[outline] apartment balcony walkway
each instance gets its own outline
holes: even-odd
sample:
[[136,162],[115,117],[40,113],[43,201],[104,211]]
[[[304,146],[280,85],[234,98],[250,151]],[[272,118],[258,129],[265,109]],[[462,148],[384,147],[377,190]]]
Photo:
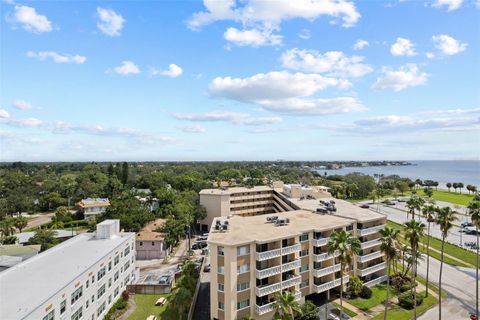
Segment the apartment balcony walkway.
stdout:
[[364,242],[361,243],[361,248],[364,249],[370,248],[381,244],[381,240],[379,239],[376,239],[372,240]]
[[[320,293],[336,287],[341,285],[341,279],[336,279],[329,282],[318,285],[314,285],[315,291],[316,293]],[[344,285],[349,282],[349,276],[344,276],[343,279]]]
[[328,267],[321,269],[314,269],[313,272],[314,277],[321,277],[330,274],[340,271],[341,267],[341,265],[340,264],[336,264],[336,265]]
[[323,246],[327,244],[330,238],[328,237],[324,238],[314,239],[313,241],[313,245],[318,247]]
[[377,272],[386,268],[386,262],[382,262],[382,263],[363,269],[360,269],[359,271],[359,275],[362,276],[364,276]]
[[288,288],[301,283],[301,277],[300,275],[296,275],[286,280],[272,284],[267,285],[258,287],[257,285],[256,290],[256,295],[260,297],[263,296]]
[[383,252],[379,251],[378,251],[364,255],[358,256],[358,260],[360,263],[364,263],[365,262],[370,261],[377,258],[382,257],[384,256]]
[[387,281],[387,275],[385,275],[377,278],[364,283],[364,285],[368,287],[372,287],[379,284],[384,282]]
[[379,225],[367,228],[361,229],[357,229],[357,232],[359,236],[364,236],[376,233],[377,232],[385,227],[385,224],[381,224],[383,225]]

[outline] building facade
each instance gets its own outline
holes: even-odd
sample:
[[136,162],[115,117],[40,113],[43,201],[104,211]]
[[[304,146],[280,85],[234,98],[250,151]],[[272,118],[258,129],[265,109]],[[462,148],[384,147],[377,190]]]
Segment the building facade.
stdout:
[[85,219],[90,220],[96,219],[97,216],[105,212],[107,207],[111,205],[108,198],[88,198],[80,201],[78,204],[84,213]]
[[135,237],[136,241],[136,254],[137,260],[143,260],[160,259],[165,257],[167,246],[165,242],[165,238],[164,234],[155,231],[163,225],[167,221],[164,219],[158,219],[147,224],[142,230],[137,233]]
[[97,225],[97,232],[81,234],[5,271],[0,274],[0,319],[11,320],[28,319],[37,320],[66,319],[78,320],[83,319],[87,320],[102,319],[108,311],[114,302],[118,300],[128,284],[135,280],[135,233],[119,233],[119,220],[107,220]]

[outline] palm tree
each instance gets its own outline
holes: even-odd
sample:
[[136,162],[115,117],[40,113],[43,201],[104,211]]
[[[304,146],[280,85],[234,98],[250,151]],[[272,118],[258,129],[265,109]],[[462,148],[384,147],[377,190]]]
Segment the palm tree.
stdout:
[[361,245],[359,240],[350,233],[344,230],[333,232],[331,236],[327,245],[328,253],[332,255],[336,252],[339,254],[338,259],[340,263],[341,267],[341,276],[340,299],[340,314],[344,313],[343,312],[343,276],[345,272],[345,268],[347,265],[350,266],[352,262],[353,256],[359,254],[361,250]]
[[384,320],[388,319],[387,318],[387,313],[389,293],[390,276],[390,269],[392,262],[398,257],[398,253],[399,245],[398,239],[400,232],[400,230],[392,228],[386,227],[380,231],[381,236],[382,234],[380,250],[384,253],[386,257],[387,267],[387,279],[386,296],[385,307]]
[[183,319],[185,312],[189,307],[191,302],[192,296],[192,292],[187,288],[183,286],[177,286],[174,290],[172,295],[169,297],[171,307],[172,306],[178,310],[179,320]]
[[479,304],[478,306],[479,298],[479,261],[479,239],[480,217],[480,200],[474,199],[469,204],[467,208],[471,218],[471,220],[474,224],[476,229],[477,240],[476,247],[477,252],[476,269],[476,318],[479,319]]
[[427,220],[427,261],[426,282],[426,297],[428,296],[429,276],[429,260],[430,256],[429,254],[430,232],[430,228],[431,222],[435,222],[435,217],[434,215],[436,211],[436,207],[431,204],[429,204],[423,207],[423,213]]
[[4,237],[8,236],[13,235],[15,231],[14,220],[13,218],[7,218],[2,221],[0,221],[0,231]]
[[[445,240],[448,234],[449,230],[453,227],[453,223],[456,218],[456,212],[449,207],[442,208],[437,208],[437,217],[436,222],[439,226],[442,234],[441,259],[439,278],[439,292],[441,293],[442,288],[442,274],[443,268],[444,252],[444,248]],[[441,307],[441,294],[439,296],[439,320],[443,319],[442,318]]]
[[20,233],[26,226],[27,228],[28,223],[28,219],[27,218],[23,216],[19,216],[14,219],[14,224],[17,229],[19,229]]
[[277,294],[276,296],[274,304],[275,315],[275,319],[288,320],[294,320],[296,314],[302,314],[302,310],[300,304],[295,300],[295,295],[289,291],[285,291]]
[[420,240],[424,235],[425,226],[422,222],[416,221],[412,219],[411,221],[405,223],[405,239],[409,241],[411,249],[412,263],[412,269],[411,286],[413,290],[414,310],[414,319],[418,318],[417,317],[417,313],[416,296],[416,291],[415,287],[417,271],[416,267],[417,265],[417,255],[418,247]]

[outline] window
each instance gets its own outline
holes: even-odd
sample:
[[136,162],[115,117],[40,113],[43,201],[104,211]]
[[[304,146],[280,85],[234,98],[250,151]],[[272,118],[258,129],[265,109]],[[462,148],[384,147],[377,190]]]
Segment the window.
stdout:
[[152,241],[151,243],[153,247],[155,245],[156,244]]
[[118,295],[119,291],[119,287],[116,287],[114,291],[114,296],[116,297]]
[[112,296],[110,295],[109,294],[108,300],[108,304],[110,304],[112,300]]
[[218,266],[218,273],[220,274],[224,274],[224,266]]
[[117,254],[114,259],[114,265],[117,265],[119,262],[119,257]]
[[110,288],[112,284],[112,280],[111,277],[108,281],[108,287]]
[[143,242],[141,240],[139,243],[140,246],[143,246]]
[[299,237],[299,241],[301,242],[308,241],[309,237],[308,233],[304,233]]
[[124,266],[123,269],[125,272],[127,270],[130,265],[130,263],[131,262],[127,261]]
[[224,303],[220,301],[218,303],[218,307],[220,310],[224,310]]
[[239,256],[246,255],[250,253],[250,246],[248,245],[244,246],[237,247],[237,256]]
[[250,284],[249,282],[245,282],[243,283],[237,284],[237,291],[241,291],[246,290],[250,288]]
[[90,287],[89,286],[89,280],[87,280],[86,283],[86,288]]
[[248,298],[247,300],[242,300],[244,301],[237,302],[237,310],[240,310],[250,306],[250,302]]
[[54,318],[54,310],[51,310],[47,315],[43,317],[43,320],[53,320]]
[[104,301],[97,310],[97,315],[99,318],[101,314],[105,311],[106,307],[106,303]]
[[66,310],[66,300],[63,300],[60,304],[60,314],[63,314]]
[[305,279],[307,280],[303,280],[300,284],[300,288],[308,287],[309,285],[309,279]]
[[224,292],[224,284],[222,283],[218,283],[218,291],[223,292]]
[[76,311],[75,311],[71,317],[71,320],[80,320],[82,318],[83,314],[83,308],[81,307]]
[[81,286],[71,294],[71,305],[72,305],[78,300],[82,297],[83,289],[83,287]]
[[301,250],[300,253],[300,257],[303,257],[308,255],[309,254],[309,250],[307,249],[303,250]]
[[91,297],[91,301],[93,304],[95,296],[96,295],[92,295]]
[[104,267],[100,269],[97,274],[97,280],[100,281],[106,273],[106,268]]
[[86,307],[85,305],[86,309],[88,309],[89,305],[89,300],[86,300]]
[[108,266],[108,270],[109,272],[112,268],[112,263],[113,262],[109,261]]
[[239,274],[247,272],[249,272],[250,268],[250,265],[248,264],[242,264],[244,265],[237,266],[237,273]]
[[309,265],[307,264],[305,264],[300,267],[300,272],[304,272],[309,270]]
[[97,299],[99,299],[105,292],[105,284],[103,284],[97,292]]
[[95,277],[93,274],[91,281],[92,279],[91,283],[92,281],[92,285],[95,281]]
[[217,250],[218,255],[223,256],[224,256],[224,247],[220,246],[219,247],[218,245]]
[[114,275],[114,281],[118,280],[119,276],[119,271],[116,271]]
[[124,284],[126,285],[130,282],[130,278],[128,275],[126,278],[125,276]]
[[128,255],[130,251],[130,247],[128,246],[124,251],[124,256],[127,256]]

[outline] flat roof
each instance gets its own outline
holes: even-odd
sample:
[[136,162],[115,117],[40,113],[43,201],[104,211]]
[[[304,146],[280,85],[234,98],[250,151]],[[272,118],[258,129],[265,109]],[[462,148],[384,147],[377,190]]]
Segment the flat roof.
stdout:
[[[289,237],[297,236],[304,232],[315,230],[319,231],[328,230],[349,225],[353,221],[337,216],[316,214],[306,210],[295,210],[286,212],[245,217],[234,215],[227,219],[226,217],[215,218],[207,241],[217,244],[224,245],[237,245],[246,243],[272,241]],[[270,216],[277,216],[280,218],[287,218],[291,221],[288,225],[280,226],[267,222],[266,218]],[[214,232],[213,229],[216,220],[225,221],[229,222],[228,231]]]
[[79,276],[84,273],[94,264],[102,259],[127,238],[133,237],[135,233],[123,233],[108,239],[97,239],[94,233],[84,233],[68,240],[54,247],[0,273],[0,319],[22,319],[39,307],[48,302],[50,298],[63,289]]
[[331,198],[313,199],[305,199],[301,200],[297,198],[286,198],[288,199],[302,209],[313,211],[316,211],[318,207],[323,209],[324,205],[320,203],[320,200],[327,201],[334,200],[337,211],[332,214],[334,215],[354,219],[360,222],[367,222],[385,218],[386,216],[368,209],[364,209],[347,201],[330,197]]
[[230,187],[222,189],[223,188],[209,189],[204,189],[199,192],[200,195],[206,194],[223,195],[228,195],[236,193],[252,192],[263,191],[273,190],[273,188],[269,186],[256,186],[251,188],[245,187]]

